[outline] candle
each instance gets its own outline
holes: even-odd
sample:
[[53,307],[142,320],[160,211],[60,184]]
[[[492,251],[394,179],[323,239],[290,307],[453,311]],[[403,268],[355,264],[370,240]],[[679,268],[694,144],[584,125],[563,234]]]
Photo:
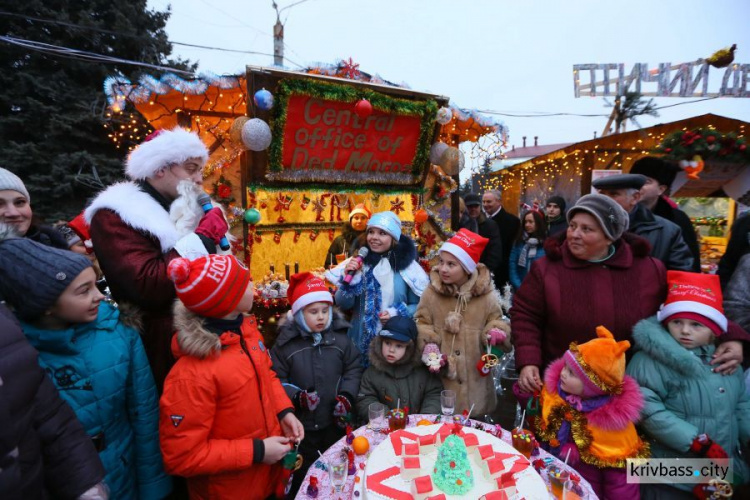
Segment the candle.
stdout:
[[299,273],[299,264],[300,263],[296,262],[294,264],[294,272],[295,274]]
[[290,266],[287,262],[284,266],[285,266],[285,278],[288,282],[290,278]]
[[274,266],[272,263],[270,266],[270,273],[273,274],[274,274],[275,270]]

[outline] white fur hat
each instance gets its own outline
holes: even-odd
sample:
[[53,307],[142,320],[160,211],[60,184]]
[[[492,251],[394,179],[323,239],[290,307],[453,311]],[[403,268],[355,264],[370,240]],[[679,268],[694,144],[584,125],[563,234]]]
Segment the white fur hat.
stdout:
[[161,169],[171,164],[179,164],[191,158],[199,158],[203,164],[208,160],[208,150],[196,133],[178,127],[171,130],[160,130],[155,132],[128,155],[125,171],[127,176],[133,180],[142,180],[152,176]]

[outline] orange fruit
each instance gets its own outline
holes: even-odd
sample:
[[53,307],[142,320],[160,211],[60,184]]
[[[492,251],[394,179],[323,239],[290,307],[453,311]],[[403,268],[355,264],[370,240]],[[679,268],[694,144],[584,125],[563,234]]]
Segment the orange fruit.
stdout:
[[423,419],[416,423],[417,426],[432,425],[434,423],[426,419]]
[[352,443],[352,448],[357,455],[362,455],[366,453],[369,449],[369,443],[368,439],[363,436],[355,437]]

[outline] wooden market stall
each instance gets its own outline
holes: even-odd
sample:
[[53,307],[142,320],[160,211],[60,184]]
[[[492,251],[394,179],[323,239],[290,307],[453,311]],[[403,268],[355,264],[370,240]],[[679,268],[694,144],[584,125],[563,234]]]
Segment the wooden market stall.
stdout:
[[[272,324],[286,308],[286,280],[297,270],[324,271],[326,251],[357,203],[364,203],[373,212],[391,210],[404,221],[405,231],[414,232],[422,255],[429,255],[450,235],[461,156],[454,145],[492,133],[506,135],[503,126],[471,112],[448,108],[448,98],[389,85],[381,79],[365,78],[359,71],[328,75],[318,67],[300,73],[275,68],[249,67],[244,75],[228,76],[204,75],[187,81],[174,75],[142,78],[137,84],[113,76],[104,83],[110,102],[110,137],[123,148],[138,144],[150,130],[180,126],[197,131],[211,153],[204,171],[204,189],[225,208],[235,238],[232,251],[249,266],[257,284],[256,311]],[[446,143],[435,149],[435,141]],[[364,99],[364,111],[358,109]]]
[[553,193],[564,197],[570,205],[582,195],[591,192],[592,173],[599,170],[618,170],[627,174],[635,160],[647,155],[657,155],[676,163],[694,160],[696,155],[700,156],[701,170],[694,179],[688,178],[687,171],[680,172],[672,187],[671,197],[677,200],[693,221],[702,239],[703,263],[708,271],[723,253],[730,227],[736,212],[735,202],[750,204],[750,152],[747,148],[746,133],[750,131],[750,123],[711,114],[707,114],[678,121],[576,143],[493,173],[493,181],[503,189],[505,203],[508,210],[516,213],[523,204],[543,203]]

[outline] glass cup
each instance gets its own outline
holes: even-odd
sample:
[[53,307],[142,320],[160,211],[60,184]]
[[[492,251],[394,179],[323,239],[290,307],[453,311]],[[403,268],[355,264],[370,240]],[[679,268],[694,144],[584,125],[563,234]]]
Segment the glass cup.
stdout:
[[346,482],[348,475],[348,455],[344,452],[340,452],[335,454],[330,458],[328,463],[330,480],[336,491],[337,492],[341,492]]
[[530,430],[517,427],[511,431],[512,445],[515,449],[529,459],[534,447],[534,435]]
[[374,402],[368,406],[369,418],[369,422],[370,428],[374,431],[381,431],[385,429],[385,410],[386,408],[384,404],[378,402]]
[[548,466],[547,473],[553,498],[559,499],[563,499],[564,486],[566,482],[569,482],[570,476],[569,472],[557,464],[553,463]]
[[451,390],[443,390],[441,393],[441,408],[443,416],[452,416],[454,412],[455,408],[455,404],[456,396],[455,392]]
[[562,500],[587,500],[588,496],[586,491],[580,484],[580,482],[568,479],[564,484],[563,489]]

